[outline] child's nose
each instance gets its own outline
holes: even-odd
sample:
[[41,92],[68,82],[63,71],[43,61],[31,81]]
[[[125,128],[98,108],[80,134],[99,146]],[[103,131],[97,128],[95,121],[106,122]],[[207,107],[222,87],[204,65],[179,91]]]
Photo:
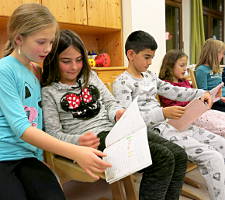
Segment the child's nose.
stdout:
[[49,53],[50,52],[52,48],[52,44],[51,44],[47,45],[47,47],[45,48],[45,52]]
[[150,59],[152,58],[148,59],[148,65],[151,65],[152,63],[152,59]]

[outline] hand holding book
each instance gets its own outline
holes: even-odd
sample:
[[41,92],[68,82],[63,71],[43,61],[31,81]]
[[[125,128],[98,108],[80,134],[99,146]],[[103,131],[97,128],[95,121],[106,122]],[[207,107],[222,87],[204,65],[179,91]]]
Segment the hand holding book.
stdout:
[[185,130],[198,118],[205,112],[209,109],[210,109],[213,101],[213,103],[217,101],[221,98],[220,90],[223,86],[224,85],[223,83],[219,84],[219,85],[203,95],[200,99],[195,99],[185,106],[185,111],[183,115],[178,119],[170,119],[169,118],[168,123],[180,131],[184,131]]

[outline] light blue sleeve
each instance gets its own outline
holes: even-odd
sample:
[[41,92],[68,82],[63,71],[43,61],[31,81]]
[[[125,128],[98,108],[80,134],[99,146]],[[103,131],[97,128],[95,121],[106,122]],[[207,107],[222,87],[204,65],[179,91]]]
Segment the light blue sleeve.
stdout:
[[198,68],[197,68],[195,72],[196,80],[198,88],[205,90],[209,90],[208,87],[207,79],[208,75],[209,72],[206,71],[202,69]]
[[26,129],[31,126],[30,122],[29,122],[23,107],[22,101],[20,95],[18,91],[18,86],[16,76],[16,72],[14,72],[9,68],[3,67],[5,66],[1,66],[0,75],[0,111],[1,119],[0,124],[1,122],[2,126],[6,125],[5,126],[9,125],[9,126],[15,135],[17,137],[21,137],[21,136]]

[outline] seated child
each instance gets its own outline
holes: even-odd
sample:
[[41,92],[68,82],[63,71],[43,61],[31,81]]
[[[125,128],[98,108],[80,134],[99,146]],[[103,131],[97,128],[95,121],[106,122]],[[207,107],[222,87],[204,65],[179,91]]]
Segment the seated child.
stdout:
[[[114,98],[102,82],[98,77],[95,72],[91,71],[87,59],[87,51],[79,36],[69,30],[61,30],[58,47],[51,52],[46,58],[43,66],[42,87],[42,103],[44,114],[45,128],[51,135],[61,140],[75,144],[91,147],[103,150],[105,147],[105,138],[115,123],[125,111],[116,102]],[[183,181],[184,174],[186,169],[187,158],[184,150],[177,145],[170,142],[162,138],[153,132],[148,132],[149,143],[153,164],[142,170],[143,174],[141,182],[139,195],[141,200],[178,200]]]
[[143,31],[135,31],[128,36],[125,46],[126,54],[129,62],[127,71],[121,74],[115,81],[113,85],[113,91],[118,103],[122,104],[124,108],[128,107],[129,105],[136,96],[139,96],[138,102],[141,113],[149,129],[157,130],[159,135],[170,141],[179,145],[186,150],[189,159],[198,165],[201,173],[205,180],[208,187],[210,198],[212,200],[225,200],[225,166],[224,162],[225,154],[225,138],[195,126],[191,126],[188,130],[181,132],[178,131],[167,123],[166,119],[169,118],[177,119],[183,115],[185,108],[181,106],[174,106],[162,108],[156,98],[157,94],[173,100],[182,101],[189,101],[202,95],[201,100],[207,100],[210,105],[211,101],[211,98],[209,93],[199,89],[186,88],[174,86],[166,82],[159,79],[155,74],[148,70],[148,68],[151,63],[157,48],[157,44],[154,38],[149,34]]
[[[165,81],[170,83],[175,86],[190,88],[192,88],[192,87],[188,80],[185,79],[185,74],[187,67],[187,60],[188,58],[186,54],[180,50],[169,50],[164,57],[161,68],[160,69],[159,78]],[[225,113],[220,111],[210,109],[201,115],[194,123],[197,126],[205,129],[225,137]],[[173,106],[185,106],[189,103],[188,101],[184,102],[173,100],[171,100],[162,96],[159,96],[161,105],[164,107]]]
[[[196,81],[199,89],[200,88],[206,90],[210,90],[215,87],[222,82],[222,73],[220,67],[220,63],[224,56],[225,50],[225,45],[223,41],[216,40],[211,38],[206,41],[201,51],[199,61],[196,66],[196,71],[195,73],[196,77]],[[221,100],[218,101],[213,104],[212,109],[213,109],[225,112],[225,87],[223,87],[222,90],[222,96]]]

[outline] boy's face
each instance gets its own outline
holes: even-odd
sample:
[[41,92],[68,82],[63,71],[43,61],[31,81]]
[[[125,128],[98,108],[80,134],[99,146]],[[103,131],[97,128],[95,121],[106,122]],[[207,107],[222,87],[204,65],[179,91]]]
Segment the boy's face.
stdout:
[[153,57],[154,57],[155,53],[156,52],[150,49],[145,49],[136,54],[133,50],[128,50],[129,66],[133,68],[135,71],[140,73],[143,72],[147,71],[147,70],[150,64],[151,65]]

